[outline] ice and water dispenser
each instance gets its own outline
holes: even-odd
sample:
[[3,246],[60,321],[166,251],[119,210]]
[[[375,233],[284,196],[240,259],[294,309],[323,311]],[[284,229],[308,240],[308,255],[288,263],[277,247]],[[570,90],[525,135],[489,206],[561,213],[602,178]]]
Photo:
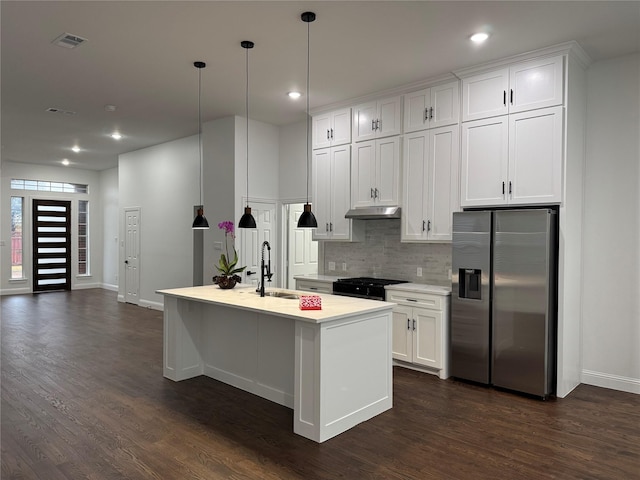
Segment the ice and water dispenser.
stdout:
[[481,301],[481,281],[482,273],[481,269],[471,269],[459,268],[459,287],[458,298],[476,299]]

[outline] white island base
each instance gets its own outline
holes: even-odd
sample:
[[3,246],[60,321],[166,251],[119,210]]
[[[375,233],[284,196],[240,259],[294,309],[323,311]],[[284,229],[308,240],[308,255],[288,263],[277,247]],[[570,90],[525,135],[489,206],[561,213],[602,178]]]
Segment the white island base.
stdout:
[[318,311],[301,311],[297,300],[257,296],[251,289],[243,288],[225,291],[213,286],[158,291],[164,295],[164,377],[177,381],[204,375],[294,409],[294,432],[317,442],[323,442],[387,410],[392,408],[392,303],[326,295],[322,295],[323,309]]

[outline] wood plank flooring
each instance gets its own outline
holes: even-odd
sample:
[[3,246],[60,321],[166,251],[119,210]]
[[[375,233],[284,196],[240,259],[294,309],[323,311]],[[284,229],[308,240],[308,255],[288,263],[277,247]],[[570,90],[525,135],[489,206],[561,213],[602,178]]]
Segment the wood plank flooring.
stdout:
[[394,479],[640,479],[640,396],[582,385],[564,399],[538,400],[428,375],[401,368],[394,368],[394,408],[320,445],[292,433],[292,410],[205,377],[175,383],[162,377],[162,313],[118,302],[114,292],[97,289],[2,297],[1,432],[1,479],[20,479]]

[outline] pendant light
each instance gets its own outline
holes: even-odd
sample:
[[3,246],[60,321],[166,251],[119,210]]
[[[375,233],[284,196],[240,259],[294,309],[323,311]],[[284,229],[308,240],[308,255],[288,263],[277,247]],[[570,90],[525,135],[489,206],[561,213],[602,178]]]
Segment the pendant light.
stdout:
[[203,157],[202,134],[201,103],[201,75],[202,69],[206,67],[206,63],[199,61],[194,62],[194,67],[198,69],[198,120],[199,130],[198,137],[199,147],[200,169],[200,205],[198,206],[197,213],[192,225],[192,229],[202,230],[203,229],[210,229],[207,219],[204,215],[202,194],[203,190]]
[[244,210],[244,212],[238,224],[238,228],[256,228],[256,223],[255,219],[251,213],[251,209],[249,206],[249,74],[248,51],[254,47],[254,43],[250,41],[242,41],[241,46],[246,49],[246,93],[245,97],[246,101],[246,165],[247,169],[246,174],[246,184],[247,204]]
[[309,94],[310,60],[310,23],[316,20],[316,14],[312,12],[304,12],[301,16],[302,21],[307,22],[307,83],[306,106],[306,152],[307,156],[306,169],[306,181],[307,201],[304,206],[304,210],[299,218],[297,226],[299,228],[317,228],[317,221],[311,210],[311,205],[309,202],[309,154],[310,132],[309,101],[310,93]]

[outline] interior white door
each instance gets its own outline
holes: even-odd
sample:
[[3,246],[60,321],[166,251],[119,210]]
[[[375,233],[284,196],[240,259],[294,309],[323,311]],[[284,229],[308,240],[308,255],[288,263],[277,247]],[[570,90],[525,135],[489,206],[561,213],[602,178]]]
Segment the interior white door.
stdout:
[[139,304],[139,283],[140,273],[139,269],[140,247],[140,209],[137,207],[125,208],[125,221],[126,229],[124,250],[125,248],[125,302],[135,304]]
[[303,204],[292,204],[288,206],[288,251],[287,255],[288,273],[288,279],[287,288],[295,288],[294,276],[313,274],[318,273],[318,243],[312,239],[313,229],[307,228],[298,228],[297,225],[298,220],[303,211]]
[[[236,232],[240,232],[242,248],[240,252],[240,264],[247,267],[243,273],[243,282],[257,287],[260,280],[261,252],[263,242],[268,241],[271,248],[270,252],[272,272],[274,275],[271,283],[266,283],[266,287],[275,286],[284,282],[279,280],[278,272],[273,271],[278,264],[277,259],[277,250],[276,217],[275,213],[276,209],[275,203],[261,202],[251,202],[250,204],[256,223],[256,229],[237,229]],[[267,261],[269,253],[265,247],[265,262]]]

